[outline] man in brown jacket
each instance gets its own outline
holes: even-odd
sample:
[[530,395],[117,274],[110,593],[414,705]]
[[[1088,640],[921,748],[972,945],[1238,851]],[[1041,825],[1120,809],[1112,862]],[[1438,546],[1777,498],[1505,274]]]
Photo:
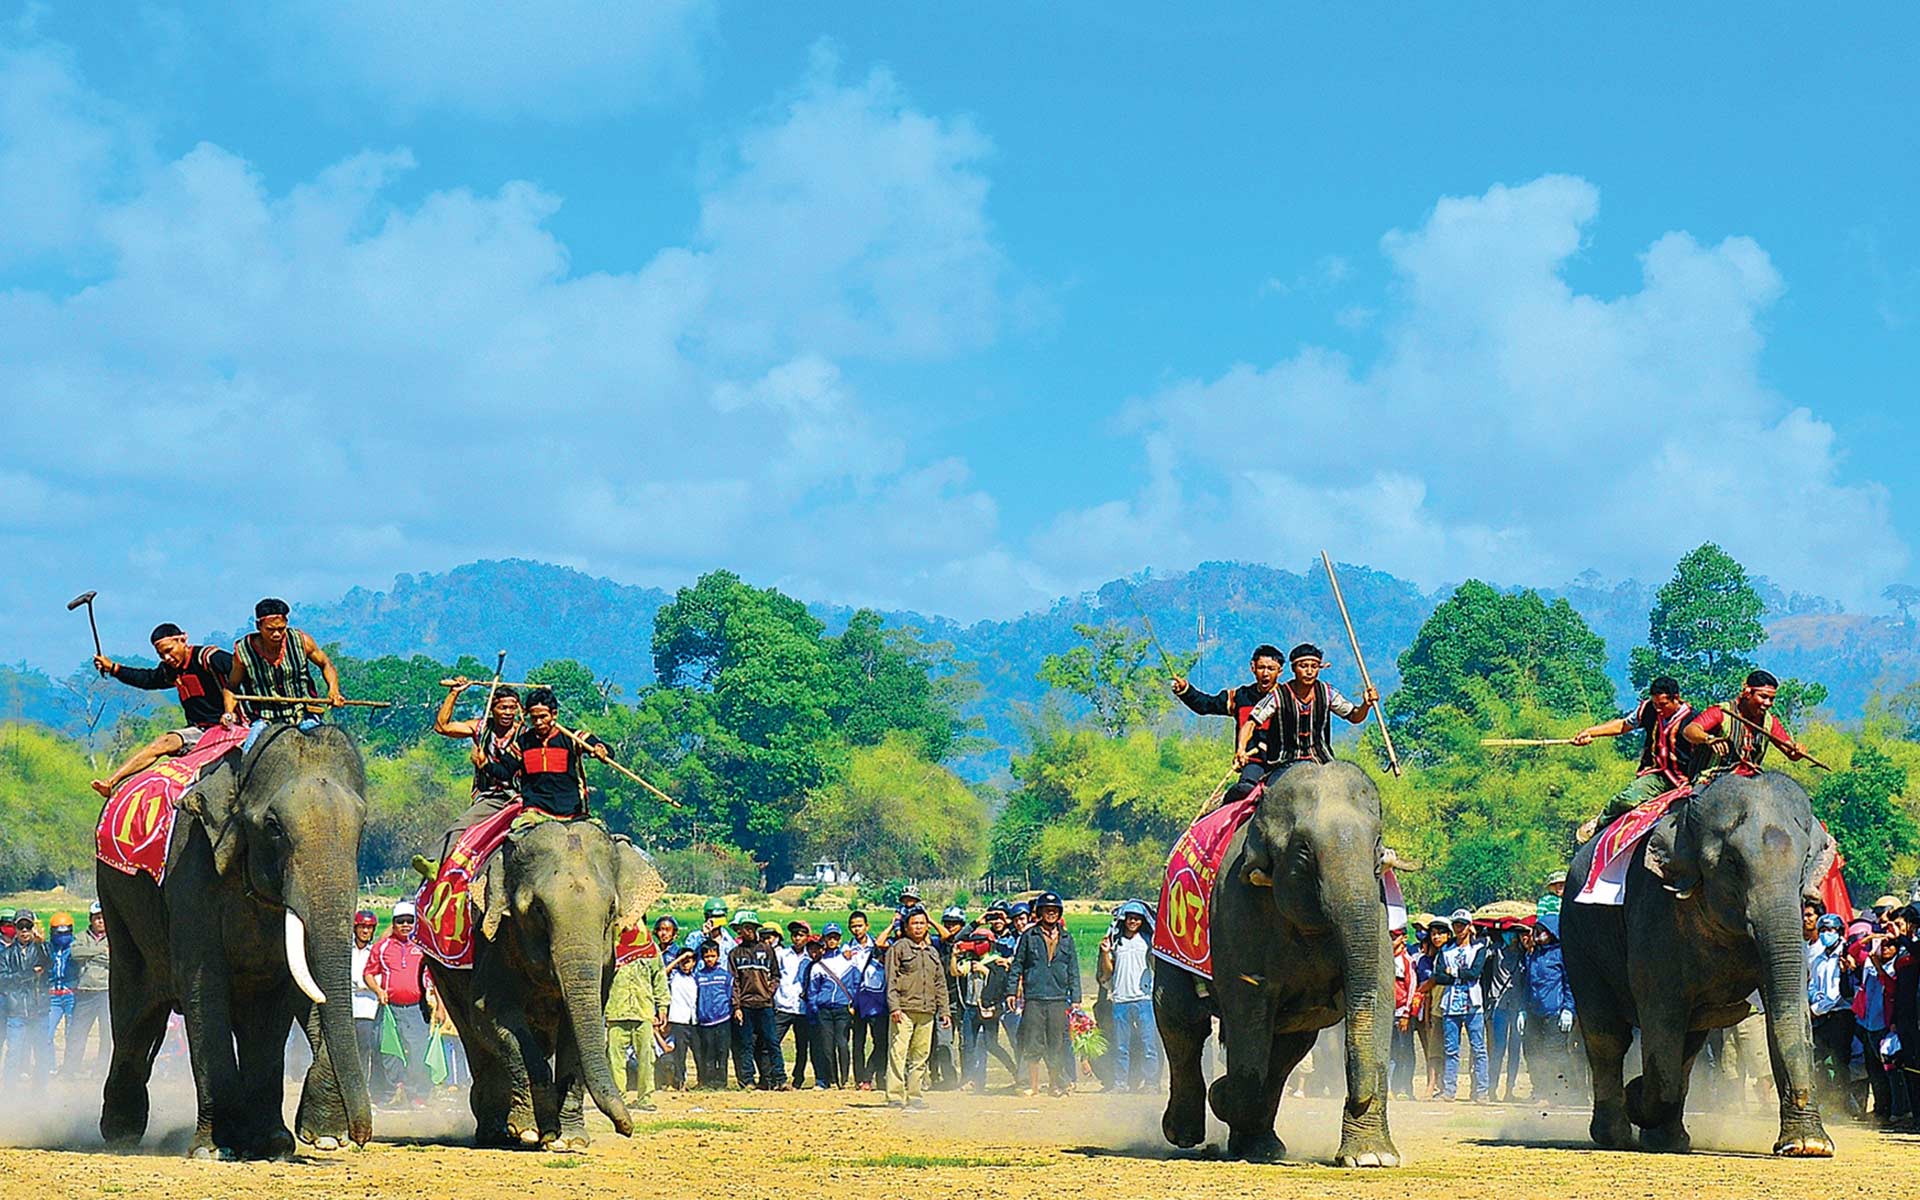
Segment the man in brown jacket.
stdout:
[[892,1025],[889,1040],[889,1067],[886,1091],[889,1105],[925,1108],[928,1104],[921,1094],[936,1024],[950,1025],[948,980],[939,948],[929,938],[930,922],[926,910],[916,905],[904,915],[905,936],[888,944],[885,961],[889,1012]]

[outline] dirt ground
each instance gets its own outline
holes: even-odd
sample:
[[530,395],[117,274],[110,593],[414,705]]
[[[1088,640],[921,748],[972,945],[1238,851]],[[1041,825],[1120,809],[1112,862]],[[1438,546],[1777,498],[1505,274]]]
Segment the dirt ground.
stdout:
[[1389,1197],[1459,1196],[1661,1198],[1683,1195],[1692,1200],[1899,1195],[1910,1185],[1920,1137],[1873,1134],[1843,1119],[1832,1122],[1840,1157],[1829,1161],[1782,1161],[1767,1156],[1774,1128],[1762,1118],[1693,1118],[1697,1151],[1684,1161],[1588,1149],[1582,1111],[1397,1102],[1389,1117],[1407,1165],[1394,1171],[1344,1171],[1326,1165],[1337,1141],[1338,1107],[1329,1100],[1288,1100],[1280,1125],[1293,1162],[1278,1167],[1219,1161],[1209,1152],[1177,1153],[1159,1138],[1159,1098],[1082,1093],[1061,1099],[933,1093],[929,1112],[887,1110],[875,1094],[850,1092],[665,1094],[631,1140],[618,1138],[595,1116],[596,1145],[586,1155],[474,1150],[462,1143],[470,1127],[456,1099],[427,1110],[376,1114],[377,1140],[363,1150],[308,1155],[283,1163],[191,1163],[180,1156],[191,1111],[182,1081],[156,1089],[154,1124],[141,1155],[109,1154],[92,1132],[98,1092],[58,1084],[41,1100],[0,1092],[0,1197],[16,1200],[110,1196],[313,1198],[525,1197],[531,1200],[686,1196],[794,1200],[831,1195],[880,1200],[986,1195],[1002,1200],[1122,1200],[1133,1197]]

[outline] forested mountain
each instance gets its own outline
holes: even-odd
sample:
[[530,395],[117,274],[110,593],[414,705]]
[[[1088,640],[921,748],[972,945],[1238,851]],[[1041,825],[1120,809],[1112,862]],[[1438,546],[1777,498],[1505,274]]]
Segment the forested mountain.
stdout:
[[[1314,641],[1328,651],[1332,682],[1357,691],[1350,649],[1323,572],[1316,563],[1298,572],[1261,564],[1208,562],[1183,573],[1134,575],[1011,620],[962,624],[941,616],[907,612],[883,613],[889,626],[919,628],[926,639],[950,643],[955,664],[972,665],[981,693],[968,707],[993,747],[962,762],[964,773],[975,778],[995,773],[1023,743],[1020,714],[1048,695],[1037,674],[1044,658],[1078,644],[1074,624],[1118,621],[1142,628],[1149,617],[1169,653],[1200,655],[1192,677],[1212,689],[1240,680],[1254,644]],[[337,643],[357,657],[424,654],[446,662],[467,654],[488,663],[501,647],[522,667],[557,659],[575,658],[630,697],[654,681],[651,644],[655,614],[672,596],[661,589],[622,584],[573,569],[523,560],[473,562],[442,573],[401,575],[389,590],[354,589],[338,599],[294,598],[297,623],[324,643]],[[1893,691],[1920,677],[1920,630],[1898,618],[1845,615],[1829,600],[1784,592],[1759,579],[1771,639],[1762,656],[1781,673],[1820,679],[1829,688],[1828,710],[1839,719],[1855,718],[1874,689]],[[1387,693],[1397,682],[1397,660],[1452,585],[1429,592],[1383,571],[1342,566],[1342,586],[1376,682]],[[1545,599],[1565,597],[1606,644],[1608,674],[1625,696],[1629,650],[1645,641],[1655,587],[1632,580],[1610,583],[1590,571],[1563,586],[1538,588]],[[28,669],[0,668],[0,717],[22,718],[84,736],[90,689],[110,704],[104,725],[144,699],[121,688],[89,689],[84,664],[75,663],[76,673],[62,682]],[[808,609],[836,634],[852,614],[852,608],[814,603]]]

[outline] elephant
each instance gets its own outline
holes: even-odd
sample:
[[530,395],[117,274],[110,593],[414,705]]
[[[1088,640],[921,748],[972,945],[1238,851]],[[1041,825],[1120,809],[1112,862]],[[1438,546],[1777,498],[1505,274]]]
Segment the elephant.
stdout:
[[114,1147],[137,1145],[149,1121],[149,1074],[174,1009],[183,1014],[196,1095],[197,1123],[187,1151],[193,1157],[285,1157],[295,1142],[283,1120],[284,1051],[293,1021],[302,1023],[315,1055],[303,1086],[295,1123],[302,1141],[328,1148],[372,1137],[371,1109],[352,1024],[351,923],[358,885],[357,858],[365,814],[363,762],[350,736],[335,727],[268,726],[244,754],[232,754],[208,770],[181,798],[162,882],[97,864],[98,894],[110,941],[109,1006],[114,1046],[102,1098],[100,1133]]
[[[1170,1091],[1161,1126],[1169,1143],[1190,1148],[1204,1141],[1206,1104],[1229,1127],[1228,1153],[1237,1157],[1275,1161],[1286,1153],[1273,1125],[1288,1077],[1323,1029],[1345,1021],[1346,1098],[1337,1161],[1344,1166],[1398,1166],[1400,1159],[1387,1125],[1387,1068],[1392,1016],[1392,965],[1381,879],[1381,803],[1369,776],[1349,762],[1297,763],[1274,777],[1259,797],[1253,818],[1230,841],[1213,892],[1211,914],[1213,982],[1203,991],[1197,976],[1163,959],[1154,962],[1155,1017],[1169,1063]],[[1206,1090],[1200,1056],[1214,1016],[1219,1017],[1226,1072]],[[1271,887],[1247,881],[1248,841],[1258,838],[1261,862],[1270,861]]]
[[614,944],[620,931],[641,926],[646,908],[665,891],[658,873],[639,850],[592,819],[552,819],[516,827],[471,884],[468,897],[479,918],[471,968],[451,968],[428,957],[435,987],[461,1035],[473,1081],[470,1097],[478,1146],[541,1145],[558,1150],[582,1150],[590,1144],[583,1117],[583,1088],[621,1136],[630,1136],[633,1123],[609,1063],[603,1006],[612,981]]
[[[1833,857],[1833,843],[1813,814],[1806,791],[1784,774],[1721,775],[1663,819],[1627,871],[1623,906],[1567,903],[1561,914],[1564,963],[1593,1077],[1592,1141],[1606,1148],[1629,1147],[1637,1125],[1642,1148],[1681,1153],[1691,1148],[1683,1113],[1692,1064],[1711,1030],[1733,1026],[1750,1014],[1748,999],[1757,989],[1763,1002],[1774,1076],[1780,1091],[1780,1126],[1775,1155],[1824,1158],[1834,1152],[1815,1103],[1807,966],[1800,913],[1802,896],[1815,895]],[[1623,1060],[1634,1028],[1640,1031],[1643,1074],[1623,1085]],[[1597,838],[1574,855],[1571,877],[1584,881],[1590,872]]]

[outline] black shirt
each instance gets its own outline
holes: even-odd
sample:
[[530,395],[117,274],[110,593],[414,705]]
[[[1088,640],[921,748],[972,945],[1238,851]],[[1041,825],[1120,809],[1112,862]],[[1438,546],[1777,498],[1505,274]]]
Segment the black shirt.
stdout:
[[208,728],[219,723],[224,710],[222,695],[225,680],[229,677],[234,661],[229,651],[207,646],[190,647],[188,664],[179,670],[163,664],[152,669],[116,664],[112,673],[117,680],[143,690],[175,689],[187,722],[195,727]]
[[[572,738],[556,729],[544,738],[529,729],[514,740],[518,755],[517,779],[521,796],[525,804],[559,816],[574,816],[585,812],[585,785],[582,765],[583,751]],[[590,746],[604,745],[597,737],[588,734],[585,739]]]
[[[1202,693],[1190,686],[1184,691],[1176,694],[1177,699],[1196,714],[1226,716],[1234,720],[1236,729],[1248,720],[1252,710],[1265,694],[1255,681],[1215,693]],[[1281,748],[1273,720],[1269,718],[1254,729],[1247,749],[1260,760],[1270,765],[1279,761]]]

